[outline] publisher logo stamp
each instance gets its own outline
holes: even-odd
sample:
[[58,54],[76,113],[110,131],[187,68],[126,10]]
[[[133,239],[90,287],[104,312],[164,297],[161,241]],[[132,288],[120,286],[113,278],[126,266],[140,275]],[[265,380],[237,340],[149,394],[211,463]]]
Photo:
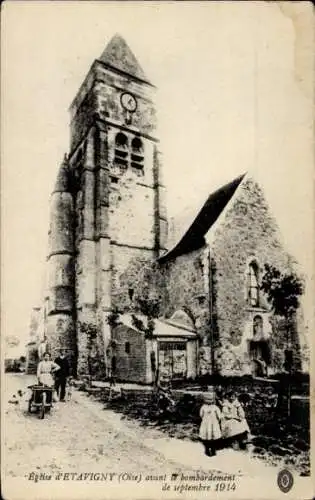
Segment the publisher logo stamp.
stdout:
[[278,475],[277,482],[279,488],[283,493],[287,493],[291,490],[294,481],[292,473],[289,470],[285,469],[281,471],[280,471]]

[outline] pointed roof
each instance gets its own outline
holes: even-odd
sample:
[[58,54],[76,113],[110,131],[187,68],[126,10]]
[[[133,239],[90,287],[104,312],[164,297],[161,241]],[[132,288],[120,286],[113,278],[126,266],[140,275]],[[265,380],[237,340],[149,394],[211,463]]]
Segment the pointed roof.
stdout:
[[137,78],[149,82],[136,58],[127,44],[123,38],[119,34],[115,34],[106,47],[99,60],[100,61],[112,67],[129,74]]
[[58,192],[68,192],[69,188],[69,179],[68,172],[69,174],[68,163],[68,159],[66,154],[60,167],[57,175],[56,182],[54,188],[53,193]]
[[171,258],[187,253],[202,247],[205,243],[204,237],[217,220],[232,197],[245,176],[244,174],[210,194],[208,198],[192,223],[182,237],[173,248],[163,255],[158,260],[161,262],[165,262]]

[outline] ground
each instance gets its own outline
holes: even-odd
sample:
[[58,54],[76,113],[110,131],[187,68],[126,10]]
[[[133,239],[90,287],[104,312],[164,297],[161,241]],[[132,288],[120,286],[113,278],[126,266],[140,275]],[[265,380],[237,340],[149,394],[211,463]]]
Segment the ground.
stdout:
[[[291,417],[287,418],[287,402],[279,410],[270,404],[274,401],[274,393],[270,395],[270,387],[252,384],[244,387],[242,393],[249,397],[249,401],[245,408],[245,412],[251,431],[251,444],[249,448],[249,455],[271,466],[289,466],[294,468],[296,472],[302,476],[308,476],[310,472],[310,464],[309,401],[306,396],[293,396],[291,406]],[[154,402],[152,405],[152,393],[144,388],[136,390],[124,388],[122,397],[109,401],[108,390],[105,386],[100,392],[91,391],[91,397],[98,398],[107,409],[112,409],[127,418],[138,422],[143,426],[159,430],[169,437],[198,443],[198,434],[200,422],[199,412],[202,401],[202,392],[188,388],[180,390],[174,390],[172,394],[176,402],[176,408],[162,416],[154,410]],[[240,386],[236,386],[233,390],[240,395]]]
[[[134,472],[141,470],[154,473],[159,470],[161,474],[169,469],[169,464],[165,464],[162,455],[150,448],[141,444],[140,430],[131,437],[118,426],[108,420],[105,428],[103,418],[91,412],[89,407],[78,403],[74,397],[70,402],[57,404],[50,415],[42,421],[34,414],[29,415],[21,405],[14,405],[9,403],[6,412],[6,475],[11,476],[25,476],[31,472],[38,470],[47,473],[63,471],[66,465],[69,472],[103,471],[107,469],[113,472],[125,471]],[[17,389],[25,388],[25,376],[9,374],[7,378],[7,387],[9,396],[16,393]]]
[[5,378],[5,473],[7,477],[25,477],[32,472],[50,473],[65,472],[100,472],[105,470],[118,473],[122,471],[131,473],[164,474],[180,471],[220,471],[232,474],[266,474],[266,468],[260,461],[251,459],[248,454],[231,450],[222,450],[217,457],[208,458],[204,454],[200,443],[190,442],[168,437],[160,430],[142,426],[136,421],[124,421],[120,415],[109,409],[104,409],[104,404],[91,400],[85,393],[75,392],[71,400],[64,404],[58,403],[44,420],[39,420],[35,414],[28,414],[26,402],[16,405],[8,402],[18,389],[24,389],[34,381],[34,377],[17,374],[7,374]]

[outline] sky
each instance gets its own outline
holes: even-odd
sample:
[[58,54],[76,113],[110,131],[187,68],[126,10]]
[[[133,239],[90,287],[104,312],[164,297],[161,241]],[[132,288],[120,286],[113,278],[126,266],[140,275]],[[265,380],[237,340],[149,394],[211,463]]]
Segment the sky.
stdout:
[[59,164],[69,148],[69,106],[93,61],[100,56],[112,36],[117,33],[124,37],[150,80],[158,88],[156,102],[159,124],[160,147],[163,157],[165,183],[167,187],[169,216],[180,213],[191,207],[198,209],[212,190],[246,171],[250,172],[261,185],[282,232],[286,247],[298,260],[304,273],[310,278],[313,270],[313,80],[312,6],[306,3],[230,2],[19,2],[7,1],[2,10],[2,133],[1,137],[2,269],[2,327],[5,333],[20,336],[22,344],[28,335],[31,309],[40,302],[47,246],[49,199]]

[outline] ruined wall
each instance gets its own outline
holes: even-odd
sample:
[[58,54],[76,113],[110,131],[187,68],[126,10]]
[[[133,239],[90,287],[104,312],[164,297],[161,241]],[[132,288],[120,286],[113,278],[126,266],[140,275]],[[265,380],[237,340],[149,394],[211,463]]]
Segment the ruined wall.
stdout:
[[[277,321],[270,325],[269,315],[264,314],[260,309],[250,308],[246,300],[245,285],[245,279],[248,262],[252,256],[257,260],[260,270],[260,277],[265,263],[269,263],[284,271],[290,270],[289,259],[282,245],[279,232],[275,221],[270,212],[260,187],[248,177],[239,187],[225,214],[222,214],[220,222],[213,228],[209,238],[211,251],[214,311],[216,325],[223,348],[216,353],[221,357],[220,364],[222,373],[235,374],[251,371],[250,363],[247,353],[247,340],[251,334],[248,330],[249,322],[255,313],[264,315],[264,330],[269,325],[270,341],[272,349],[272,364],[276,370],[281,357],[283,363],[283,329],[279,328]],[[263,308],[268,305],[260,293]]]

